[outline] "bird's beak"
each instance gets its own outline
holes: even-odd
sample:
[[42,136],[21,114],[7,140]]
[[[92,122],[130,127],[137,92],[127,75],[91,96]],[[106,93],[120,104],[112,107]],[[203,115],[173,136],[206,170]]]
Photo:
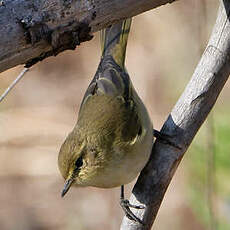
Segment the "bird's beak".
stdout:
[[67,193],[74,181],[74,179],[72,178],[70,178],[66,180],[64,186],[63,191],[62,189],[61,197],[65,197],[63,196]]

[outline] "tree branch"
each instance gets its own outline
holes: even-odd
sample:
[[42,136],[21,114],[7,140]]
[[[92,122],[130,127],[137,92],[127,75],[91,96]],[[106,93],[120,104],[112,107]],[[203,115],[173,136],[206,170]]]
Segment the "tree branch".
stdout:
[[218,96],[227,80],[230,73],[230,61],[229,57],[230,51],[230,23],[229,19],[230,9],[230,0],[221,0],[217,19],[210,40],[196,69],[192,77],[185,90],[176,104],[164,125],[161,132],[170,136],[169,140],[181,148],[176,148],[170,145],[165,144],[159,140],[155,142],[150,160],[141,173],[133,189],[130,202],[135,205],[144,205],[147,207],[143,210],[133,210],[134,214],[144,222],[144,226],[138,223],[130,221],[127,217],[124,217],[121,227],[122,230],[145,230],[150,229],[155,219],[167,188],[183,156],[203,122],[214,105]]
[[19,64],[24,64],[28,67],[50,56],[54,56],[63,51],[69,49],[73,50],[82,42],[92,39],[91,33],[95,32],[122,19],[131,17],[164,4],[172,2],[176,0],[85,0],[27,0],[4,0],[0,2],[0,32],[1,36],[0,43],[0,73]]

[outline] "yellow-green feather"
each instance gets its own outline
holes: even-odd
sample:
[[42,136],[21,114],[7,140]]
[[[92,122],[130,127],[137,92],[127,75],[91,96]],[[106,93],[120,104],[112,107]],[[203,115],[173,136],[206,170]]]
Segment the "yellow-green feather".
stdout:
[[114,97],[119,96],[123,97],[126,102],[132,97],[131,92],[132,85],[129,77],[127,73],[124,65],[126,53],[126,48],[132,19],[129,18],[100,31],[101,39],[101,45],[102,53],[101,60],[96,73],[88,88],[82,101],[81,108],[89,98],[93,95],[109,95]]
[[[80,186],[92,186],[106,188],[119,186],[128,183],[135,178],[145,165],[151,153],[153,136],[152,135],[152,125],[147,110],[135,90],[124,66],[128,36],[131,24],[131,19],[127,19],[101,31],[101,38],[102,56],[96,73],[88,88],[82,101],[77,123],[73,130],[62,145],[59,155],[59,167],[63,176],[68,182],[69,178],[73,179],[73,185]],[[80,167],[76,165],[80,158],[82,162]]]
[[101,44],[102,56],[109,55],[111,55],[114,59],[117,64],[122,68],[124,68],[124,65],[126,53],[126,48],[132,19],[128,18],[129,19],[124,20],[105,29],[101,30],[100,35],[101,40]]

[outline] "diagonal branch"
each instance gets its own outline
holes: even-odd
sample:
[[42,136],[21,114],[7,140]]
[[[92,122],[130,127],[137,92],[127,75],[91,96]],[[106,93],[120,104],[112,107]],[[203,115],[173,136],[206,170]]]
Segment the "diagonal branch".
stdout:
[[197,132],[217,100],[217,98],[228,78],[230,73],[230,23],[229,19],[230,9],[230,0],[220,0],[220,6],[216,22],[209,42],[197,67],[192,77],[185,90],[176,104],[164,125],[161,132],[170,136],[170,141],[181,148],[173,147],[157,140],[154,145],[151,158],[147,165],[142,171],[132,192],[130,202],[135,205],[144,205],[147,207],[143,210],[133,210],[135,215],[145,223],[144,227],[138,223],[130,221],[128,218],[124,217],[121,227],[122,230],[149,230],[154,222],[165,193],[170,182],[181,160]]
[[1,36],[0,43],[0,72],[8,69],[20,64],[27,64],[28,67],[50,56],[56,55],[61,52],[68,49],[73,50],[82,42],[90,40],[92,37],[91,33],[95,32],[122,19],[131,17],[165,4],[174,2],[176,0],[86,0],[24,0],[4,0],[0,2],[0,32]]

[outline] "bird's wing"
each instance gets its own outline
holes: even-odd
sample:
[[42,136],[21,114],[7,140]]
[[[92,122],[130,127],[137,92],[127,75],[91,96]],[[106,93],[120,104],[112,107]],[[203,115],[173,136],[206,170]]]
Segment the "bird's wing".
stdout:
[[101,31],[101,39],[102,55],[101,60],[96,73],[87,90],[85,94],[82,103],[81,107],[89,97],[93,95],[99,95],[104,94],[114,96],[119,96],[123,97],[126,102],[131,97],[132,90],[132,85],[129,77],[125,69],[124,64],[127,42],[131,24],[131,18],[130,18],[109,27]]

